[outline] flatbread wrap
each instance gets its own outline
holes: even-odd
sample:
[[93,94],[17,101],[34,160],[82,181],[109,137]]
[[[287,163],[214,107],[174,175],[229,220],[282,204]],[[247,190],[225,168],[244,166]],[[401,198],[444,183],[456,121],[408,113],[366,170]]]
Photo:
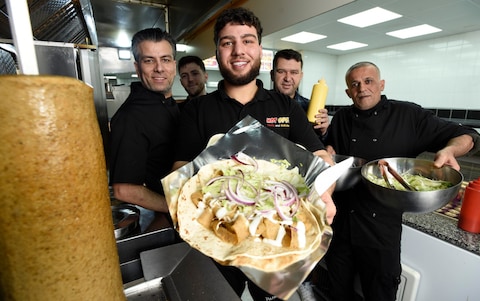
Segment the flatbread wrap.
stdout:
[[309,190],[297,168],[288,169],[284,161],[274,162],[263,160],[256,160],[240,153],[227,160],[222,160],[203,166],[198,173],[187,181],[180,191],[177,208],[178,230],[181,238],[194,247],[223,265],[246,266],[267,272],[279,271],[298,261],[307,257],[320,245],[322,233],[318,218],[313,214],[309,203],[304,200]]

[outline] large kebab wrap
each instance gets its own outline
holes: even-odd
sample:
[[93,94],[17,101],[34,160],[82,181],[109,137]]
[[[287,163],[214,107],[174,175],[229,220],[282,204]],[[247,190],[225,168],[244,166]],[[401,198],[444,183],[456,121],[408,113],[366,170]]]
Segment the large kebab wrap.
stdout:
[[[214,144],[208,147],[193,161],[164,178],[162,182],[172,218],[180,235],[189,245],[222,264],[239,267],[251,280],[264,290],[286,300],[294,292],[327,251],[332,234],[331,228],[326,224],[324,207],[313,206],[307,198],[309,189],[313,184],[317,175],[328,166],[323,160],[295,144],[264,127],[256,120],[247,116]],[[214,177],[231,177],[225,170],[233,169],[243,177],[247,175],[250,167],[252,174],[267,178],[267,182],[276,181],[297,189],[298,199],[293,205],[292,210],[275,214],[287,231],[286,238],[275,241],[275,237],[267,239],[254,231],[262,226],[251,227],[254,214],[250,211],[245,214],[250,220],[245,229],[227,227],[234,235],[229,239],[215,231],[218,224],[211,226],[201,217],[206,205],[199,206],[197,197],[210,198],[210,193],[206,189]],[[242,167],[237,158],[231,159],[240,153],[256,163]],[[287,173],[287,178],[277,176],[281,173]],[[304,229],[300,235],[296,233],[298,229]],[[260,208],[264,212],[272,208]],[[266,228],[272,228],[272,224],[267,224]],[[213,220],[218,219],[215,212]],[[287,179],[294,177],[295,181]]]

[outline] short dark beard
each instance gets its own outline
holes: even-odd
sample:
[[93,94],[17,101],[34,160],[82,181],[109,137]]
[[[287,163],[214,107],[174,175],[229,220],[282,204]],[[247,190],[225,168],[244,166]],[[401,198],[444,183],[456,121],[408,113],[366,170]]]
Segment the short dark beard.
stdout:
[[220,64],[219,65],[219,69],[224,80],[228,83],[235,86],[240,86],[245,85],[251,82],[256,79],[259,74],[261,63],[259,59],[258,64],[257,64],[252,67],[252,68],[246,75],[239,77],[234,74]]

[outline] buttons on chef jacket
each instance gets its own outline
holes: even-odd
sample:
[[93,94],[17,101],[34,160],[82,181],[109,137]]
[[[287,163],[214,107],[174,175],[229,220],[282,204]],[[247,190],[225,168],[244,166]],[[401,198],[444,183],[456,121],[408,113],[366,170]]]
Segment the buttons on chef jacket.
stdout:
[[[376,111],[370,113],[371,115],[369,116],[377,116],[380,114]],[[358,142],[357,138],[351,138],[351,142],[354,143]],[[371,138],[373,143],[377,143],[378,142],[378,138]],[[357,113],[356,113],[353,115],[357,118],[358,118],[361,116]]]

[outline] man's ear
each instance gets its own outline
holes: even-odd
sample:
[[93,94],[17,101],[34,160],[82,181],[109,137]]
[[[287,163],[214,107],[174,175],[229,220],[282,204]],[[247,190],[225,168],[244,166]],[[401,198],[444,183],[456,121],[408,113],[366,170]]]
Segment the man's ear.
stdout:
[[134,63],[134,65],[137,76],[140,78],[140,73],[138,64],[135,60]]
[[345,91],[348,97],[351,98],[352,98],[350,94],[349,89],[345,89]]
[[274,69],[270,70],[271,81],[274,81],[274,70],[272,70]]

